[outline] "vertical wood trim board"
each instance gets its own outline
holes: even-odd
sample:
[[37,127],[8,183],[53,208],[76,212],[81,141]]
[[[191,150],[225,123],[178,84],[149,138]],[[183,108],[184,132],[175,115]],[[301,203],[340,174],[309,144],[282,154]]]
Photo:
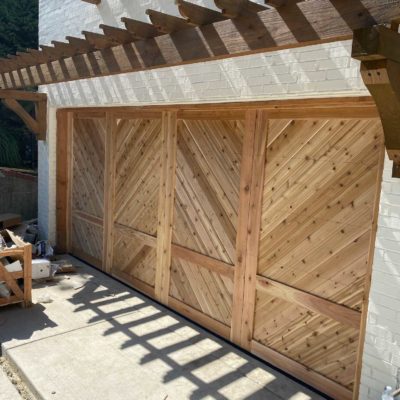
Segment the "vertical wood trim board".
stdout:
[[373,219],[372,228],[370,236],[368,260],[367,273],[366,272],[365,282],[364,297],[363,301],[360,328],[360,333],[357,358],[355,380],[355,388],[353,394],[353,400],[358,400],[360,388],[362,367],[363,354],[367,323],[369,297],[371,286],[373,262],[375,251],[375,245],[378,225],[379,209],[380,202],[385,156],[386,152],[383,146],[380,151],[379,163],[376,177],[375,196],[373,214]]
[[237,237],[237,262],[235,272],[231,340],[235,343],[249,350],[251,345],[253,324],[256,281],[258,258],[259,234],[261,220],[262,198],[264,177],[268,121],[266,112],[262,110],[249,110],[246,115],[246,121],[241,173],[240,192],[239,219]]
[[157,256],[155,286],[155,298],[164,304],[168,304],[171,258],[172,230],[174,207],[175,189],[176,173],[175,175],[176,165],[177,139],[177,113],[174,111],[170,112],[164,112],[162,115],[162,142],[161,165],[161,173],[159,193],[159,204],[157,238]]
[[60,109],[57,113],[57,126],[56,147],[57,151],[56,166],[56,184],[57,188],[56,199],[56,209],[57,243],[57,247],[60,252],[64,252],[68,251],[68,214],[69,196],[70,176],[69,172],[70,148],[70,122],[69,113]]
[[[369,101],[343,99],[346,109],[318,100],[282,102],[275,107],[258,105],[224,106],[203,105],[170,107],[62,110],[57,112],[57,232],[58,246],[92,263],[219,334],[339,400],[357,398],[365,328],[384,153],[379,123]],[[336,315],[331,310],[342,310],[349,316]],[[87,191],[86,184],[101,191]],[[378,165],[377,151],[381,151]],[[325,311],[324,305],[333,307]]]
[[114,220],[114,207],[115,185],[115,156],[116,148],[115,150],[116,142],[116,120],[111,113],[107,113],[106,116],[105,167],[104,186],[104,210],[108,210],[104,213],[103,220],[104,218],[103,249],[103,270],[108,273],[111,273],[111,269],[113,256]]

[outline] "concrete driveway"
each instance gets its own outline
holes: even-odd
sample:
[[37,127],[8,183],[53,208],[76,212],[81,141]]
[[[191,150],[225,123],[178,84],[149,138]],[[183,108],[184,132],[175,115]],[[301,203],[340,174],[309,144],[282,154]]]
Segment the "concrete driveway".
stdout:
[[[17,306],[0,309],[0,339],[3,354],[19,371],[29,387],[38,399],[53,400],[118,400],[149,399],[153,400],[208,399],[319,400],[324,398],[186,320],[100,272],[75,260],[73,265],[79,265],[79,274],[58,276],[55,282],[34,286],[33,297],[35,304],[31,309],[23,309]],[[37,300],[46,293],[53,301],[47,304],[38,304]]]

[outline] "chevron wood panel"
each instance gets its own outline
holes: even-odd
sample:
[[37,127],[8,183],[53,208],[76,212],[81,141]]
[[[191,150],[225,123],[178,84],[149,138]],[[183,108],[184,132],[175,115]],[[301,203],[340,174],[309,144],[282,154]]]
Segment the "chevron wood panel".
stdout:
[[72,143],[72,180],[71,231],[71,245],[75,252],[83,259],[100,268],[102,267],[103,237],[104,197],[105,140],[106,130],[106,118],[94,118],[83,116],[74,119]]
[[87,119],[76,118],[74,121],[73,146],[73,166],[72,209],[82,211],[88,214],[102,218],[104,213],[104,173],[105,151],[105,139],[106,123],[105,118]]
[[73,252],[81,258],[93,265],[101,269],[102,263],[103,241],[103,226],[95,224],[85,219],[72,216],[72,227],[71,244]]
[[122,272],[124,276],[129,276],[145,283],[150,286],[154,287],[155,280],[156,253],[155,249],[134,238],[119,233],[115,233],[113,257],[112,273],[118,276]]
[[258,342],[283,354],[309,368],[348,388],[353,390],[359,334],[359,330],[346,326],[301,307],[257,291],[254,333],[254,339]]
[[173,258],[172,262],[171,271],[170,296],[224,324],[230,327],[231,321],[233,284],[232,277],[226,277],[193,263],[181,259]]
[[173,230],[173,242],[211,257],[233,264],[235,260],[235,247],[239,197],[240,169],[244,125],[243,121],[215,120],[181,120],[178,126],[177,178],[176,185],[175,214]]
[[[364,301],[372,230],[381,152],[383,147],[383,135],[380,121],[376,119],[337,119],[327,120],[310,118],[306,120],[271,120],[267,148],[267,161],[265,176],[259,257],[258,274],[286,285],[348,307],[361,312]],[[255,340],[352,390],[355,377],[359,330],[345,325],[295,304],[257,291],[254,331]]]
[[117,120],[116,139],[116,171],[115,194],[115,221],[122,224],[152,235],[157,235],[158,199],[160,180],[161,121],[160,119],[137,119],[121,119]]

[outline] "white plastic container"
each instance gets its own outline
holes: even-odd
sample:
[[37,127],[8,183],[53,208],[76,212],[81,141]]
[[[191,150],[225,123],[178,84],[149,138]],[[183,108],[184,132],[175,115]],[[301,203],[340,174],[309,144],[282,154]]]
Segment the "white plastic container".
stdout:
[[51,270],[50,261],[45,259],[35,259],[33,260],[32,261],[32,279],[40,279],[49,278],[51,274]]

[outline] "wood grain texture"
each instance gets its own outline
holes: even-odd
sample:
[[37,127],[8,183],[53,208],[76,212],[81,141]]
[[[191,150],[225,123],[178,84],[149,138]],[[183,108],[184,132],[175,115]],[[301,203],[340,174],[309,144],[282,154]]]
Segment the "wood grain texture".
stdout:
[[157,260],[156,273],[155,292],[156,298],[164,304],[168,304],[170,281],[171,257],[172,231],[173,227],[176,174],[177,134],[177,112],[164,112],[162,116],[162,141],[160,185],[159,190],[158,217],[157,240]]
[[81,257],[99,268],[103,268],[104,241],[103,243],[104,222],[105,166],[106,133],[107,129],[106,119],[101,115],[95,118],[90,115],[81,114],[79,117],[75,116],[73,124],[72,141],[71,184],[70,223],[70,248],[78,251]]
[[129,118],[125,117],[117,120],[116,135],[116,171],[115,194],[115,222],[152,235],[156,234],[157,224],[160,176],[161,134],[161,119]]
[[177,174],[174,227],[173,232],[173,242],[182,246],[219,260],[232,264],[235,262],[235,248],[239,195],[240,167],[244,125],[242,121],[181,120],[178,127]]
[[[17,66],[15,70],[0,73],[0,88],[18,88],[124,73],[225,58],[334,41],[350,39],[355,29],[388,23],[393,19],[399,17],[400,0],[362,0],[349,2],[345,0],[310,0],[302,2],[298,7],[290,7],[283,11],[272,9],[253,14],[250,19],[248,15],[225,21],[219,21],[209,25],[191,28],[148,39],[149,31],[142,36],[143,40],[95,51],[88,49],[81,54],[47,63],[27,67]],[[151,37],[158,33],[154,26],[146,24],[147,30],[156,31]]]
[[[364,328],[360,322],[365,320],[365,299],[368,293],[379,188],[382,170],[383,132],[374,107],[365,99],[342,100],[347,112],[343,112],[337,99],[328,101],[313,100],[266,103],[264,108],[253,104],[237,106],[202,105],[144,108],[92,109],[75,112],[73,141],[70,152],[60,156],[70,158],[68,210],[72,253],[101,268],[104,246],[112,247],[112,275],[282,368],[338,400],[350,398],[353,391],[357,394],[356,371]],[[110,170],[110,130],[115,130],[115,170]],[[115,184],[115,198],[113,202],[107,189]]]
[[231,320],[232,305],[233,279],[188,261],[181,259],[174,258],[172,261],[171,273],[170,296],[220,322],[227,326],[230,326]]
[[234,308],[232,324],[231,340],[249,350],[250,348],[253,332],[254,305],[255,303],[256,277],[258,262],[259,243],[263,188],[266,157],[266,145],[268,133],[268,126],[267,113],[263,110],[249,110],[246,115],[246,125],[242,159],[243,159],[241,171],[240,184],[239,224],[236,242],[236,250],[237,256],[235,272],[235,285]]
[[254,329],[254,340],[318,373],[348,389],[353,391],[360,330],[361,308],[363,303],[375,204],[377,179],[381,172],[379,156],[383,146],[383,132],[379,120],[341,119],[324,119],[310,118],[305,120],[291,119],[271,120],[268,141],[258,266],[258,285]]

